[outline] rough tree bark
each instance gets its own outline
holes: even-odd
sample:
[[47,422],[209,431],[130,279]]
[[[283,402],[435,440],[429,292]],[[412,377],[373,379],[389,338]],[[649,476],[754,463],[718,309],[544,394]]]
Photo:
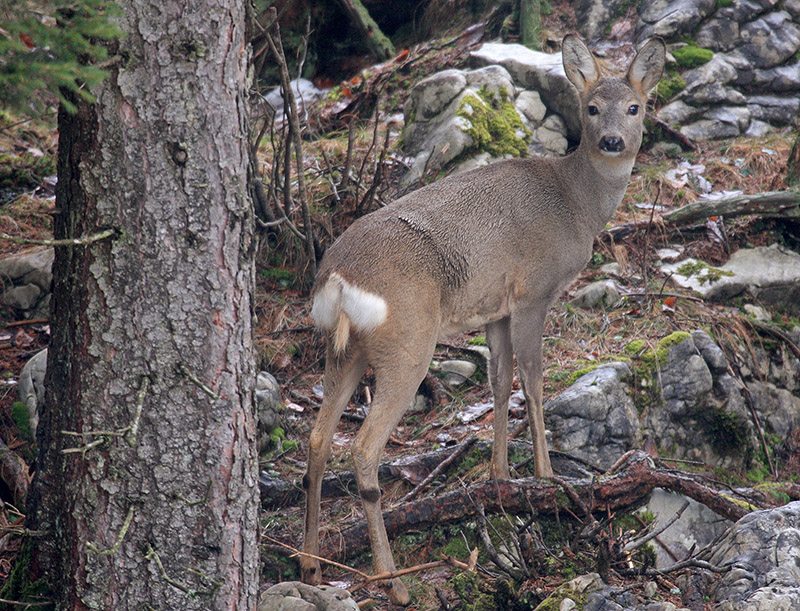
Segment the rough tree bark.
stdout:
[[124,37],[118,44],[110,78],[97,89],[97,105],[80,104],[77,116],[60,113],[56,238],[86,237],[111,227],[113,236],[87,245],[56,248],[46,402],[39,425],[39,459],[29,507],[30,527],[45,533],[34,542],[27,580],[45,582],[58,609],[255,609],[258,583],[258,507],[256,433],[251,394],[254,380],[251,328],[253,272],[253,214],[246,188],[248,157],[245,92],[249,53],[244,39],[245,3],[234,0],[163,1],[121,0]]

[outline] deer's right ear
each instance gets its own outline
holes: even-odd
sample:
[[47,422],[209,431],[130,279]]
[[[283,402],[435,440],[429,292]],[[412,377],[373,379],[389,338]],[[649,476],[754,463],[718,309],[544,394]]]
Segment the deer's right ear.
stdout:
[[600,68],[596,60],[588,48],[576,34],[569,34],[562,40],[562,56],[563,66],[567,77],[579,91],[583,92],[598,80],[601,74]]

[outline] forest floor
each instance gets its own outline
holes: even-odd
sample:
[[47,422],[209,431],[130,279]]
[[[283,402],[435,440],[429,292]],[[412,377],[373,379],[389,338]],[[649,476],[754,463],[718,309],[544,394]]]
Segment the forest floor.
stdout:
[[[725,228],[724,243],[710,235],[703,224],[674,230],[660,222],[660,213],[699,199],[703,187],[693,178],[684,179],[673,172],[683,163],[705,167],[697,172],[717,191],[757,193],[781,188],[793,134],[782,132],[759,139],[703,143],[697,152],[659,154],[647,149],[640,152],[628,192],[611,225],[636,222],[638,229],[620,241],[597,239],[593,260],[549,313],[544,337],[545,401],[563,391],[583,369],[623,354],[625,346],[635,339],[653,345],[673,331],[713,326],[718,341],[736,342],[748,329],[737,306],[722,306],[674,296],[684,294],[657,271],[655,250],[677,244],[719,266],[739,247],[780,242],[800,251],[800,233],[796,224],[752,216],[732,220]],[[463,62],[464,50],[452,45],[433,49],[407,73],[393,75],[378,103],[379,116],[352,123],[340,119],[342,107],[356,99],[369,80],[358,76],[341,85],[310,121],[305,143],[305,162],[315,228],[321,244],[326,245],[359,215],[395,198],[404,161],[397,147],[399,106],[418,76]],[[278,378],[286,405],[282,431],[274,436],[274,447],[263,456],[263,470],[297,486],[303,473],[308,435],[320,402],[324,340],[311,328],[302,249],[287,231],[262,230],[257,266],[255,341],[259,367]],[[0,120],[0,232],[31,240],[52,237],[57,134],[53,126],[2,116]],[[474,583],[461,582],[447,566],[407,576],[416,609],[449,608],[478,608],[467,604],[470,598],[507,589],[508,608],[531,609],[564,580],[594,570],[598,559],[592,550],[566,545],[576,527],[566,515],[546,543],[555,552],[534,562],[536,576],[517,581],[497,578],[495,572],[481,572]],[[457,445],[471,435],[491,439],[493,411],[465,423],[461,416],[467,407],[492,399],[482,362],[474,379],[454,387],[435,377],[429,380],[427,408],[406,416],[389,441],[383,460],[419,455],[432,449]],[[12,415],[17,398],[16,381],[25,362],[48,342],[48,323],[20,320],[18,312],[0,308],[0,437],[12,451],[30,462],[32,447]],[[464,561],[476,543],[475,524],[451,524],[405,533],[394,540],[396,562],[403,568],[438,559],[442,552]],[[296,561],[272,539],[296,548],[301,546],[303,508],[296,506],[264,509],[264,582],[299,578]],[[629,297],[610,311],[584,310],[568,305],[569,295],[594,280],[606,277],[599,267],[612,260],[623,264],[617,282],[642,296]],[[348,442],[354,438],[372,380],[368,371],[336,434],[330,468],[335,472],[349,470]],[[323,500],[323,540],[362,516],[357,495]],[[482,344],[480,330],[453,338],[437,347],[435,359],[474,358],[473,346]],[[23,524],[22,508],[12,508],[9,483],[0,481],[0,527]],[[268,131],[259,150],[263,176],[268,184],[282,133]],[[465,465],[447,483],[454,488],[488,477],[488,463]],[[7,535],[0,538],[0,581],[7,576],[19,541]],[[383,483],[383,503],[389,507],[413,487],[399,477]],[[389,608],[383,592],[377,587],[358,591],[361,608]],[[356,582],[352,573],[340,568],[325,568],[326,579],[349,588]],[[669,579],[659,579],[657,596],[680,605],[682,600]],[[612,576],[614,582],[639,594],[649,579]],[[0,257],[32,248],[0,239]],[[730,483],[747,482],[747,473],[721,473],[708,471]],[[371,571],[367,554],[346,561],[363,572]],[[608,529],[630,528],[630,517],[620,516]],[[781,463],[783,479],[798,457],[789,455]],[[353,167],[351,183],[341,190],[344,166]],[[790,325],[790,316],[776,312],[774,324]],[[521,419],[524,409],[516,406],[511,418]],[[383,177],[368,198],[377,174]]]

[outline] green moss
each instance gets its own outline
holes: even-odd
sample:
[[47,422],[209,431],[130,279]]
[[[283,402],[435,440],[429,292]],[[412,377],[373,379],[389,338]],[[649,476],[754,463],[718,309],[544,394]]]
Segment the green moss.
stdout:
[[707,283],[711,284],[719,280],[725,276],[731,276],[735,275],[731,272],[710,266],[704,262],[695,260],[696,261],[688,261],[682,265],[677,270],[678,273],[688,278],[696,276],[699,283],[704,286]]
[[591,363],[591,364],[577,370],[571,373],[567,381],[567,384],[570,385],[574,384],[579,379],[583,376],[593,371],[598,367],[598,363]]
[[34,441],[32,433],[30,429],[29,420],[29,416],[26,403],[20,401],[15,401],[12,406],[12,417],[20,432],[23,437],[30,442]]
[[453,590],[459,597],[462,603],[459,608],[468,611],[495,611],[496,607],[495,601],[493,596],[485,591],[485,586],[482,578],[475,573],[471,572],[462,572],[455,575],[449,582]]
[[734,0],[716,0],[716,6],[715,4],[716,9],[725,8],[732,6],[734,4]]
[[752,453],[752,448],[749,447],[748,430],[747,424],[741,416],[719,408],[706,408],[698,415],[704,427],[704,432],[717,454],[726,454],[739,453],[744,455],[746,462]]
[[477,346],[487,346],[487,343],[485,335],[479,335],[469,339],[467,342],[468,345]]
[[259,271],[259,275],[264,279],[271,280],[286,288],[292,287],[296,280],[296,275],[293,270],[281,268],[264,268]]
[[665,103],[686,87],[686,82],[679,74],[675,74],[662,79],[658,84],[656,91],[656,97],[660,102]]
[[745,475],[746,479],[753,483],[760,484],[770,476],[770,472],[766,465],[757,460]]
[[711,60],[714,54],[712,50],[699,47],[694,44],[689,44],[686,46],[678,48],[671,52],[678,65],[684,68],[694,68],[706,63]]
[[470,124],[464,131],[472,138],[472,144],[466,152],[484,151],[495,157],[510,155],[516,157],[526,156],[530,132],[525,126],[510,99],[507,91],[501,89],[497,97],[483,86],[477,96],[467,94],[462,100],[456,113]]

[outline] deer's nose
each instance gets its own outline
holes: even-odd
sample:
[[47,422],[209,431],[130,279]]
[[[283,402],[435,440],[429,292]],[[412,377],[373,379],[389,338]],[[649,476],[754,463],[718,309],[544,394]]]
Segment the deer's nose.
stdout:
[[623,139],[619,137],[612,137],[606,136],[601,139],[600,144],[600,150],[607,152],[612,152],[616,153],[621,152],[625,149],[625,144]]

